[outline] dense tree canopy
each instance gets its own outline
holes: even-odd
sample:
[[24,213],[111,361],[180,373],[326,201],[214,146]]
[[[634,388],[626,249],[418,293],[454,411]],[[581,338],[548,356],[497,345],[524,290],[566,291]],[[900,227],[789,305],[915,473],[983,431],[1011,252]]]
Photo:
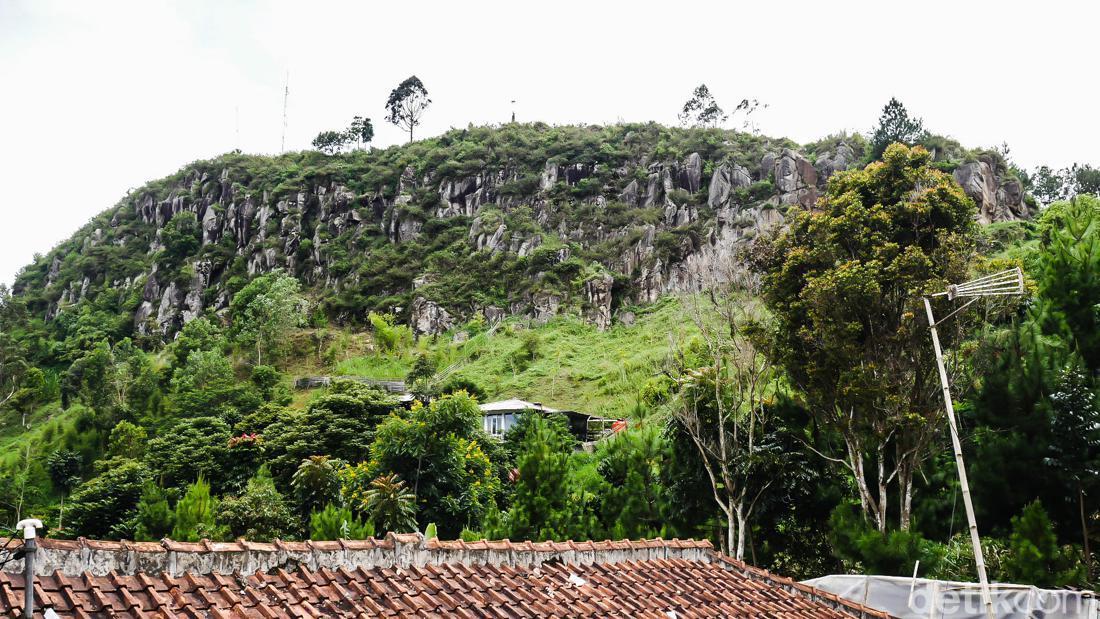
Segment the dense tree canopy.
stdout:
[[908,528],[911,507],[912,479],[940,426],[937,384],[920,305],[920,295],[944,289],[948,282],[966,281],[974,249],[974,205],[950,177],[932,168],[928,151],[896,144],[886,149],[883,161],[833,177],[816,209],[794,215],[788,230],[759,248],[757,266],[764,278],[763,297],[776,318],[775,355],[823,428],[837,433],[840,443],[830,457],[852,470],[863,509],[881,531],[887,527],[887,495],[891,481],[897,478],[896,502],[900,527]]

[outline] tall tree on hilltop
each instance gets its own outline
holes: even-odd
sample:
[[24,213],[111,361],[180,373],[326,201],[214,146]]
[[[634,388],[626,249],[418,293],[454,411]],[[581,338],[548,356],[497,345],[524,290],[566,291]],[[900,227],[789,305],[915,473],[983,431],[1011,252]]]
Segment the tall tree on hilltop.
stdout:
[[352,121],[350,126],[346,133],[348,137],[356,142],[357,148],[362,148],[363,144],[367,144],[374,138],[374,129],[370,118],[366,118],[359,116],[355,116]]
[[873,160],[880,159],[888,146],[894,143],[900,143],[912,146],[924,135],[923,123],[920,118],[911,117],[903,104],[895,98],[891,98],[884,107],[877,126],[872,134],[870,154]]
[[700,127],[716,127],[729,117],[718,104],[706,85],[701,83],[693,92],[692,96],[684,105],[678,117],[682,125]]
[[338,153],[346,146],[351,139],[347,133],[337,131],[327,130],[319,133],[312,142],[312,146],[316,149],[326,154],[331,155]]
[[421,122],[422,115],[431,102],[426,89],[420,79],[413,75],[402,82],[391,92],[386,104],[387,114],[385,120],[407,131],[409,135],[409,142],[413,142],[414,130]]
[[888,490],[895,485],[900,529],[909,529],[914,475],[943,423],[934,361],[919,296],[966,278],[975,246],[974,206],[951,177],[932,168],[928,151],[898,144],[887,147],[883,161],[834,176],[816,209],[795,214],[787,231],[758,243],[753,255],[753,267],[763,275],[763,297],[778,322],[774,331],[776,358],[804,398],[819,427],[839,438],[824,457],[847,468],[853,477],[863,511],[882,533],[887,529]]

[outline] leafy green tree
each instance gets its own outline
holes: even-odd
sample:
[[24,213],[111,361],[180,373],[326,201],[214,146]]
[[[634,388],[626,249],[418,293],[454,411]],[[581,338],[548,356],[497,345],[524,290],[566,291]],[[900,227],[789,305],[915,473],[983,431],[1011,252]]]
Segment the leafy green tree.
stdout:
[[165,432],[149,441],[145,457],[146,463],[162,484],[170,487],[186,484],[188,479],[203,478],[205,485],[208,478],[218,490],[224,488],[228,482],[227,470],[230,465],[230,451],[228,445],[232,434],[227,422],[215,417],[197,417],[179,421]]
[[405,378],[406,382],[411,383],[416,383],[429,380],[435,373],[437,369],[435,363],[427,353],[420,352],[415,358],[412,366]]
[[277,353],[290,330],[303,324],[307,313],[308,303],[300,292],[300,285],[297,279],[280,271],[275,271],[253,279],[234,296],[230,304],[230,315],[232,319],[233,333],[241,345],[255,345],[256,365],[261,365],[264,352]]
[[1045,206],[1057,201],[1068,199],[1069,189],[1067,180],[1062,172],[1044,165],[1035,169],[1029,177],[1029,188],[1031,193],[1041,205]]
[[173,540],[194,542],[203,539],[219,539],[224,531],[216,524],[215,517],[217,510],[217,501],[211,493],[211,487],[201,475],[197,480],[188,486],[184,496],[180,498],[175,507],[174,522],[171,536]]
[[409,135],[409,143],[413,141],[414,129],[420,125],[423,114],[432,101],[428,96],[428,92],[419,78],[413,75],[403,81],[395,88],[391,92],[386,104],[387,115],[384,120],[407,131]]
[[[267,401],[281,399],[281,394],[277,393],[280,385],[281,375],[275,367],[264,365],[257,365],[252,368],[250,379],[253,384],[259,391],[260,396]],[[289,403],[289,399],[280,403],[284,404]]]
[[682,125],[698,127],[716,127],[729,118],[717,103],[715,99],[705,84],[700,84],[694,91],[692,96],[684,105],[678,117]]
[[185,365],[191,353],[195,351],[207,351],[224,352],[227,347],[227,341],[221,327],[203,315],[186,323],[170,346],[173,359],[173,366],[178,368]]
[[173,266],[179,266],[185,260],[196,254],[201,246],[201,228],[195,214],[190,211],[181,211],[172,217],[163,227],[161,233],[161,240],[165,248],[164,255],[169,264]]
[[370,522],[364,523],[346,507],[337,507],[329,503],[322,511],[313,511],[310,517],[310,534],[309,539],[315,541],[340,540],[340,539],[353,540],[368,539],[374,535],[374,527]]
[[301,514],[309,514],[334,501],[339,499],[341,490],[340,484],[339,471],[343,464],[340,460],[332,460],[328,455],[313,455],[302,460],[292,477],[291,484]]
[[27,367],[18,388],[8,403],[22,413],[22,420],[21,424],[24,428],[28,427],[27,418],[39,405],[46,401],[47,397],[46,375],[39,367]]
[[64,502],[66,497],[81,481],[81,472],[83,459],[78,452],[67,450],[56,450],[47,459],[46,465],[49,476],[54,488],[61,496],[57,529],[63,529],[64,515]]
[[[974,205],[950,176],[931,168],[928,151],[895,143],[887,147],[882,161],[834,176],[816,210],[795,213],[787,231],[756,245],[753,267],[763,275],[763,298],[776,319],[773,354],[791,382],[804,397],[818,427],[838,439],[822,453],[850,471],[863,510],[881,533],[887,531],[888,490],[896,488],[894,505],[901,530],[909,527],[914,476],[942,425],[941,403],[920,295],[966,279],[974,245]],[[946,346],[954,344],[945,332]]]
[[164,489],[150,481],[145,484],[137,508],[137,525],[135,531],[135,541],[158,541],[169,536],[174,526],[174,513],[169,504],[168,496]]
[[1100,198],[1100,169],[1097,169],[1087,164],[1080,164],[1074,163],[1071,169],[1073,180],[1075,185],[1074,190],[1077,195],[1085,194]]
[[150,474],[143,464],[132,460],[116,459],[105,463],[102,473],[80,485],[70,497],[69,517],[72,533],[93,538],[106,539],[125,537],[133,518],[145,483]]
[[319,133],[312,141],[312,146],[316,149],[326,154],[331,155],[335,154],[343,150],[351,140],[349,135],[345,132],[327,130]]
[[1053,526],[1041,504],[1037,501],[1028,505],[1020,515],[1012,519],[1013,530],[1009,543],[1009,558],[1004,567],[1008,577],[1012,582],[1046,588],[1053,588],[1068,585],[1080,585],[1083,581],[1083,569],[1076,563],[1073,551],[1059,547]]
[[234,538],[241,537],[254,541],[266,542],[276,539],[288,539],[300,534],[302,527],[299,519],[293,516],[282,494],[276,489],[274,481],[266,467],[261,467],[254,477],[249,480],[245,490],[241,495],[226,497],[219,502],[217,509],[217,521],[227,527]]
[[336,380],[327,393],[311,402],[303,413],[283,418],[268,427],[265,432],[267,439],[265,447],[274,475],[288,483],[302,461],[311,456],[326,456],[348,462],[357,462],[367,459],[377,426],[398,404],[392,397],[378,389],[347,380]]
[[362,148],[363,144],[367,144],[374,138],[374,129],[370,118],[355,116],[352,121],[347,133],[348,137],[356,142],[357,148]]
[[453,537],[467,524],[479,522],[496,493],[499,483],[482,443],[490,440],[481,429],[481,413],[476,402],[465,392],[439,397],[426,406],[416,406],[405,416],[391,415],[378,426],[372,446],[369,479],[392,472],[406,480],[415,496],[420,522],[437,522],[443,535]]
[[920,118],[911,117],[903,104],[895,98],[891,98],[884,107],[877,126],[873,130],[870,142],[870,156],[872,160],[880,159],[891,144],[899,143],[911,146],[917,143],[924,134],[923,122]]
[[258,392],[251,384],[238,382],[230,360],[219,351],[194,350],[190,353],[185,364],[174,371],[170,383],[170,407],[176,417],[218,416],[233,423],[243,415],[261,406],[261,399]]
[[148,437],[145,429],[125,420],[120,422],[112,429],[109,439],[107,453],[108,457],[120,457],[129,459],[140,460],[144,453]]

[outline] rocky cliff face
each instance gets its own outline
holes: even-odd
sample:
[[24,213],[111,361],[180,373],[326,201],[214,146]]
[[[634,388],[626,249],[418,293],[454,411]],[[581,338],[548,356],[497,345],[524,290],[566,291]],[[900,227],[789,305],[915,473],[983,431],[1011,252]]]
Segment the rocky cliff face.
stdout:
[[962,163],[954,172],[954,177],[963,189],[974,201],[978,210],[978,221],[984,224],[1025,219],[1029,219],[1035,215],[1037,208],[1025,202],[1025,194],[1021,181],[997,173],[995,169],[996,164],[990,156],[984,156],[975,161]]
[[[523,148],[509,132],[525,131],[552,142],[552,129],[541,126],[492,130],[473,146],[449,135],[427,144],[331,158],[308,152],[294,160],[233,156],[192,164],[173,177],[138,190],[22,274],[15,291],[33,299],[46,318],[54,318],[91,297],[115,293],[131,316],[135,335],[168,338],[196,316],[225,311],[234,291],[250,277],[280,268],[294,274],[326,302],[337,319],[356,320],[372,309],[399,311],[421,335],[443,332],[480,313],[493,322],[511,313],[544,320],[562,311],[576,311],[603,330],[611,325],[619,305],[654,301],[664,294],[694,290],[726,270],[742,243],[782,221],[790,208],[811,208],[829,176],[855,165],[862,154],[845,141],[817,153],[814,162],[787,141],[742,138],[711,131],[707,142],[684,133],[682,155],[662,153],[658,131],[646,126],[601,129],[595,138],[574,127],[592,148],[564,147],[542,160],[498,154],[506,147]],[[959,164],[954,176],[978,205],[983,223],[1030,217],[1019,182],[1000,178],[989,161]],[[288,168],[308,171],[288,179]]]

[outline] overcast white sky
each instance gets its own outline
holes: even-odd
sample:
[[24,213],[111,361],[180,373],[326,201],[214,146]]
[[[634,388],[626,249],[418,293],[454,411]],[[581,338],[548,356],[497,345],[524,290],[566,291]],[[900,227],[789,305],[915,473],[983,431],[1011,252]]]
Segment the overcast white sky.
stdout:
[[514,98],[518,119],[575,124],[654,120],[669,124],[694,86],[703,81],[728,109],[743,97],[757,97],[771,106],[757,117],[763,133],[804,142],[841,130],[868,130],[889,97],[896,96],[932,130],[951,135],[970,147],[1009,143],[1014,158],[1024,165],[1100,162],[1096,31],[1100,8],[1092,2],[820,2],[601,2],[333,2],[0,0],[0,282],[9,282],[35,252],[45,252],[131,189],[193,161],[239,147],[247,152],[276,153],[280,146],[284,78],[290,74],[288,149],[305,148],[320,129],[341,128],[357,113],[375,119],[377,146],[403,141],[400,131],[381,122],[388,91],[413,72],[423,80],[434,101],[420,133],[436,134],[450,127],[507,121]]

